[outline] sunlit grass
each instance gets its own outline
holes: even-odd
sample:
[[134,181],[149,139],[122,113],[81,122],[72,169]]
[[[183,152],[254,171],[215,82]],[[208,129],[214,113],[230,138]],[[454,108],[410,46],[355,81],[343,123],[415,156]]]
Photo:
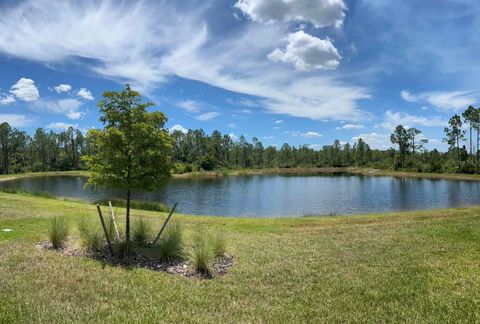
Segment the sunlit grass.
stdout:
[[[84,216],[100,225],[95,206],[86,203],[46,199],[29,195],[0,193],[0,228],[11,228],[12,232],[0,232],[0,322],[190,322],[480,322],[480,297],[480,207],[371,215],[327,217],[310,217],[295,219],[242,219],[218,217],[197,217],[174,214],[182,226],[186,245],[191,247],[199,225],[214,233],[222,233],[227,244],[227,253],[234,256],[235,264],[227,275],[208,280],[189,278],[143,269],[131,269],[81,257],[69,257],[56,252],[36,249],[36,244],[44,239],[51,218],[64,215],[72,225]],[[166,213],[132,210],[133,218],[143,217],[152,223],[154,230],[159,229],[166,217]],[[77,226],[72,226],[70,236],[79,237]],[[119,209],[118,214],[123,216],[124,210]],[[117,215],[120,224],[125,220]]]

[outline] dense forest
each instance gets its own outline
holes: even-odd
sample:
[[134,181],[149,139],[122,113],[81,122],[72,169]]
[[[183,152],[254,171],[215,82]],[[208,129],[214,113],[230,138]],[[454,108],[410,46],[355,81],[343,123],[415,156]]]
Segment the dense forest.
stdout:
[[[385,150],[372,149],[364,140],[360,139],[353,145],[349,143],[343,144],[338,140],[317,150],[306,145],[292,146],[286,143],[280,147],[264,146],[261,141],[254,137],[250,143],[243,135],[235,142],[230,136],[214,130],[209,136],[202,130],[190,130],[186,133],[176,130],[170,133],[174,144],[174,172],[179,173],[201,170],[257,168],[332,167],[369,167],[383,169],[403,170],[423,172],[451,172],[474,173],[480,172],[480,108],[469,107],[462,115],[453,115],[445,129],[445,142],[449,144],[449,152],[440,152],[436,150],[427,150],[424,145],[426,140],[422,139],[420,130],[399,125],[395,129],[391,136],[392,148]],[[91,152],[91,139],[78,130],[71,128],[59,133],[47,132],[39,127],[32,137],[25,132],[10,127],[9,123],[1,123],[0,128],[0,172],[5,174],[33,171],[73,170],[86,168],[82,158]]]

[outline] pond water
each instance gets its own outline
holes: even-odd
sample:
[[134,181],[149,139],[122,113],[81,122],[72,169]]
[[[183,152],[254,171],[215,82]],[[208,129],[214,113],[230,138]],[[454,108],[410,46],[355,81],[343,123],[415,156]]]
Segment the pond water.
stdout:
[[[133,198],[158,201],[171,205],[179,201],[178,210],[186,214],[209,215],[265,217],[373,213],[391,211],[443,208],[480,204],[480,182],[473,181],[443,180],[366,176],[345,174],[333,175],[265,175],[186,179],[173,179],[164,187],[150,193],[136,193]],[[18,179],[9,181],[0,182],[0,187],[23,188],[29,191],[49,192],[57,196],[78,198],[90,201],[112,197],[124,197],[121,192],[109,190],[100,190],[95,192],[89,189],[84,189],[86,178],[71,176],[50,176]]]

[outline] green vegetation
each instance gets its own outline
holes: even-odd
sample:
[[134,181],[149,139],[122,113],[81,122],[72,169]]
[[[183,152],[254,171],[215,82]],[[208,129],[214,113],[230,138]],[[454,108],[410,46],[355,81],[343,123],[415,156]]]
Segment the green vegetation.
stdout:
[[[237,142],[216,130],[207,135],[202,129],[190,130],[186,133],[176,130],[169,135],[174,143],[172,160],[174,173],[181,174],[202,171],[213,171],[261,169],[319,167],[350,167],[432,173],[480,173],[480,109],[469,106],[461,115],[452,116],[445,130],[445,142],[449,144],[449,151],[444,153],[437,150],[427,150],[424,145],[427,141],[421,135],[421,130],[400,125],[394,129],[391,138],[393,147],[386,150],[373,149],[361,138],[355,143],[347,143],[343,145],[338,140],[317,150],[304,145],[296,147],[286,143],[278,148],[272,146],[264,147],[263,143],[255,137],[250,142],[242,135]],[[83,156],[94,155],[96,138],[95,131],[85,137],[79,131],[72,128],[60,133],[46,132],[40,128],[32,136],[11,127],[3,122],[0,126],[0,174],[42,171],[87,169]],[[467,124],[468,138],[466,136],[462,124]]]
[[[170,208],[164,204],[159,202],[144,200],[131,200],[130,205],[132,209],[146,210],[164,212],[169,212]],[[110,201],[114,207],[119,207],[126,208],[127,202],[125,199],[113,198],[110,199],[102,199],[95,202],[95,203],[103,206],[109,206],[108,202]]]
[[50,219],[48,234],[49,239],[54,249],[58,249],[62,247],[68,236],[69,229],[67,219],[63,216],[57,216]]
[[77,222],[78,231],[82,248],[88,251],[98,251],[103,244],[104,240],[104,236],[101,230],[99,222],[97,219],[93,219],[85,216],[78,219]]
[[[11,228],[12,232],[0,232],[0,322],[128,322],[140,320],[150,322],[380,322],[479,322],[480,278],[478,263],[480,256],[480,207],[373,215],[288,219],[243,219],[174,215],[182,224],[186,241],[191,242],[194,234],[201,225],[223,233],[228,240],[228,252],[235,257],[235,264],[227,275],[208,280],[188,278],[142,269],[130,269],[80,257],[69,257],[56,252],[37,249],[35,245],[44,239],[52,217],[65,215],[70,222],[86,217],[99,224],[94,205],[78,202],[46,199],[29,195],[0,193],[0,229]],[[133,211],[134,217],[146,217],[154,228],[160,228],[167,214],[147,211]],[[72,235],[78,235],[76,227],[72,227]]]
[[133,240],[137,243],[141,245],[145,245],[149,239],[152,232],[152,230],[150,226],[150,223],[144,218],[137,218],[133,223]]
[[184,237],[183,230],[179,222],[173,220],[167,227],[162,237],[155,247],[156,252],[158,257],[160,261],[172,262],[184,259],[186,257]]
[[88,184],[96,187],[100,186],[124,190],[126,195],[125,239],[127,249],[131,240],[130,225],[131,193],[135,190],[153,190],[166,183],[171,175],[171,154],[173,149],[172,140],[164,126],[167,120],[166,116],[158,111],[148,112],[147,108],[155,105],[151,102],[143,103],[140,93],[132,90],[128,84],[124,90],[119,92],[113,91],[104,92],[103,98],[98,104],[100,111],[100,120],[106,127],[102,130],[90,130],[88,136],[91,146],[91,152],[83,158],[89,170]]
[[211,275],[212,271],[213,261],[215,257],[215,248],[211,235],[205,228],[202,228],[195,233],[193,241],[194,241],[192,251],[192,261],[194,266],[197,271],[206,275]]

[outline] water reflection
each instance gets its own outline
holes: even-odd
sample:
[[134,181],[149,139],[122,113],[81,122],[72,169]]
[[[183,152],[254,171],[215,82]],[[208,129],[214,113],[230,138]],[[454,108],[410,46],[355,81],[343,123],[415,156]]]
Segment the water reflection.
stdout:
[[[166,186],[151,193],[134,193],[135,198],[159,201],[169,204],[179,201],[180,210],[185,213],[209,215],[244,216],[266,217],[340,214],[362,213],[455,207],[480,203],[480,182],[464,181],[383,177],[373,177],[354,175],[321,175],[295,176],[269,175],[267,176],[247,176],[201,179],[174,179]],[[112,190],[100,190],[96,192],[84,188],[85,177],[56,176],[19,179],[0,183],[0,187],[21,187],[31,191],[46,191],[58,196],[73,197],[93,201],[101,198],[122,197],[123,192]]]

